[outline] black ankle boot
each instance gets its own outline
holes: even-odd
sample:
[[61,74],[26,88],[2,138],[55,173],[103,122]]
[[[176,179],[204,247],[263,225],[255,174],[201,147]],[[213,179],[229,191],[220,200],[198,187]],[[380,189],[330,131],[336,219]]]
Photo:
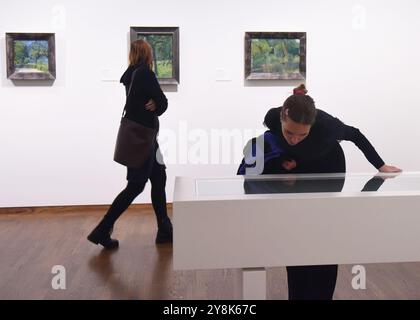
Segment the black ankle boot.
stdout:
[[171,222],[168,217],[168,219],[158,225],[158,230],[157,235],[155,241],[156,244],[172,243],[173,241],[173,230]]
[[95,244],[100,244],[106,249],[114,249],[118,248],[119,244],[119,241],[110,237],[112,233],[113,229],[104,228],[100,223],[88,236],[87,239],[91,242]]

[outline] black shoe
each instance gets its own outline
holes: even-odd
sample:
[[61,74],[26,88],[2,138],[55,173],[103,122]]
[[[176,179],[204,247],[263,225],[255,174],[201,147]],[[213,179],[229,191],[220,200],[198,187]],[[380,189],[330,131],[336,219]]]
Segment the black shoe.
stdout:
[[119,246],[119,241],[110,237],[112,233],[113,229],[111,227],[111,229],[107,231],[103,229],[99,224],[88,236],[87,239],[91,242],[95,244],[101,244],[104,248],[109,250],[118,248]]
[[171,223],[169,219],[167,222],[160,226],[159,226],[157,234],[155,241],[156,244],[172,243],[173,241],[173,231]]

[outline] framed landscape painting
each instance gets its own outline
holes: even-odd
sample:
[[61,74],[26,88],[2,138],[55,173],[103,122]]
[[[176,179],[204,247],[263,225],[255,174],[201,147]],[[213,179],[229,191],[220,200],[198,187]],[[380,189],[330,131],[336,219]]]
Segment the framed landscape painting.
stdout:
[[130,27],[130,42],[140,39],[144,39],[151,45],[153,53],[153,68],[160,84],[179,84],[179,27]]
[[6,33],[6,46],[7,68],[7,78],[13,80],[54,80],[56,77],[55,54],[55,35],[52,33]]
[[306,77],[306,32],[246,32],[245,37],[245,80],[304,80]]

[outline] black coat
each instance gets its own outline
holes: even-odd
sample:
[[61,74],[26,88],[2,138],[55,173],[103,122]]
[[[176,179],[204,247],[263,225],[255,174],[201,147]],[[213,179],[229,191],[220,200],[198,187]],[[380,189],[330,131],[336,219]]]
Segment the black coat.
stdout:
[[[120,82],[124,84],[127,96],[125,107],[126,111],[125,117],[129,119],[151,128],[159,128],[158,116],[162,115],[166,111],[168,104],[167,99],[161,89],[158,81],[153,71],[144,64],[129,67],[122,76]],[[151,98],[156,103],[157,111],[149,111],[145,109],[145,105]]]
[[309,135],[302,141],[294,146],[289,145],[283,137],[280,118],[281,107],[270,109],[267,113],[264,120],[265,125],[274,133],[279,137],[279,142],[281,147],[288,156],[296,160],[298,165],[312,167],[314,163],[322,162],[330,158],[330,154],[337,150],[339,141],[344,140],[353,142],[363,153],[367,159],[375,168],[379,169],[384,163],[384,162],[366,137],[356,128],[347,125],[338,119],[323,111],[318,109],[315,123],[311,128]]

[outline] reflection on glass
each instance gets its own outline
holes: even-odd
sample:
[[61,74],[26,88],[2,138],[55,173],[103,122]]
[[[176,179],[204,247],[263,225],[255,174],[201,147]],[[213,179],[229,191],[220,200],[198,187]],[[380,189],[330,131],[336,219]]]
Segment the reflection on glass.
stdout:
[[[238,196],[246,194],[268,194],[299,193],[340,192],[344,193],[373,192],[420,192],[420,172],[412,172],[394,175],[386,174],[378,174],[374,176],[370,174],[299,174],[248,176],[241,176],[226,178],[196,178],[196,196]],[[383,180],[387,180],[386,184]]]
[[249,180],[245,179],[244,184],[244,188],[245,194],[258,194],[281,193],[304,193],[327,192],[340,192],[344,186],[345,178],[327,179],[297,179],[290,176],[290,179],[274,180]]
[[[271,180],[267,180],[245,179],[244,184],[244,188],[245,194],[258,194],[281,193],[307,193],[330,192],[341,192],[345,182],[345,176],[332,178],[316,179],[298,179],[291,174],[290,178]],[[376,191],[380,188],[384,181],[382,177],[375,176],[368,180],[361,191]]]
[[385,178],[383,177],[374,176],[366,183],[364,187],[361,191],[363,192],[370,191],[376,191],[381,187],[385,180]]

